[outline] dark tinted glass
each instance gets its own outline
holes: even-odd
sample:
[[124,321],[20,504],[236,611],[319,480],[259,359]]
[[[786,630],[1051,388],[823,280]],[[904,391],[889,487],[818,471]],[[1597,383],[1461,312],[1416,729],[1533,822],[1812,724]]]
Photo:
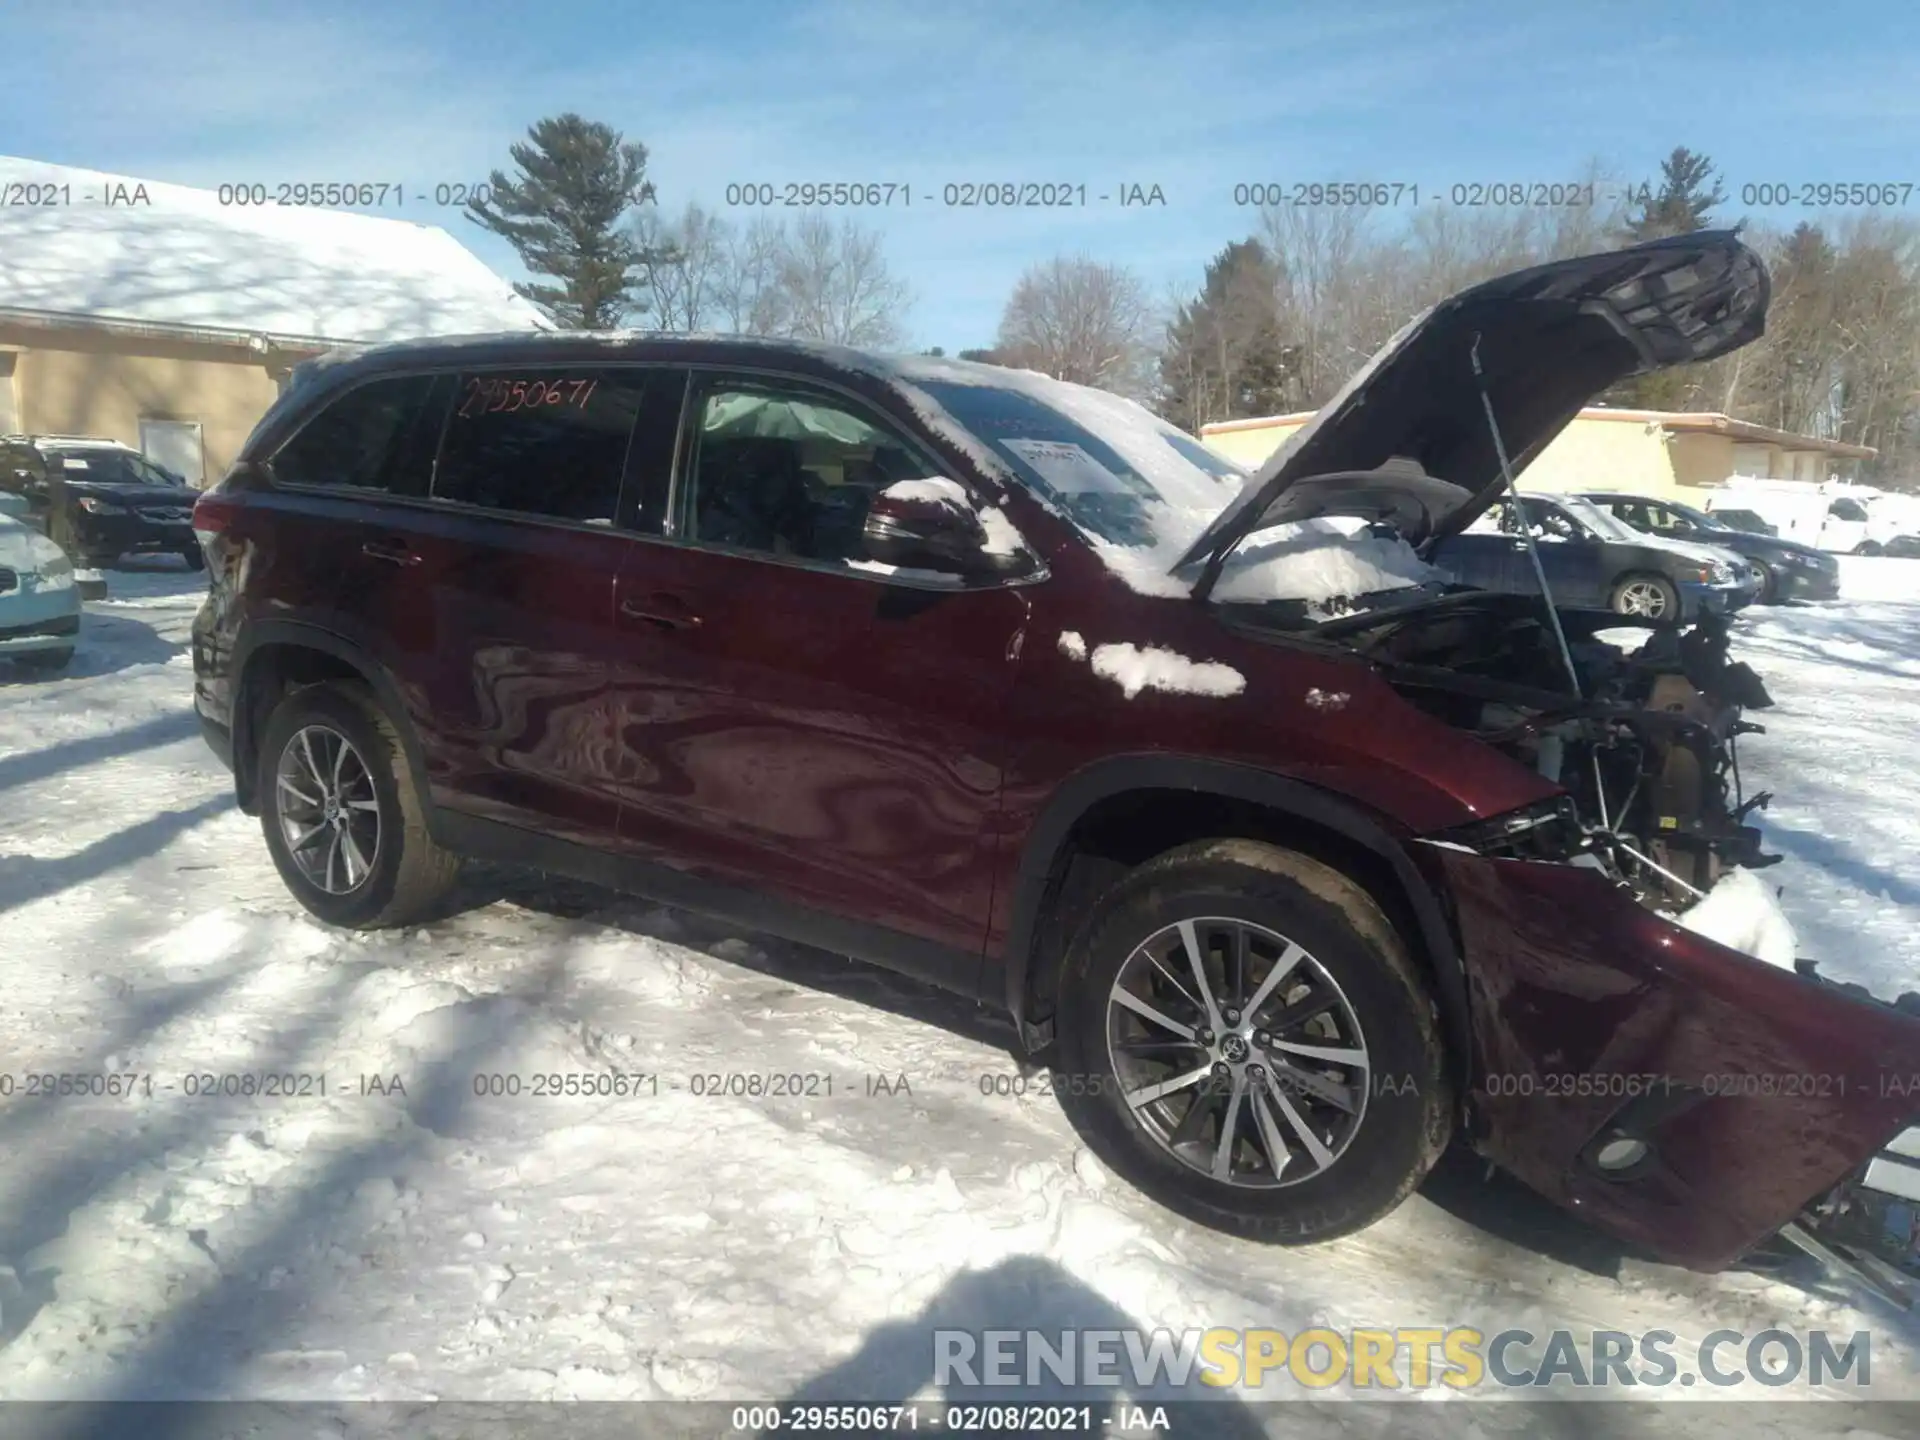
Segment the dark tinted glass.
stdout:
[[306,424],[275,455],[271,464],[274,481],[285,484],[387,490],[392,484],[401,445],[424,410],[434,384],[432,377],[418,376],[371,382],[340,396]]
[[459,377],[431,491],[436,498],[512,512],[586,523],[612,523],[616,518],[625,459],[645,380],[644,371],[583,368],[532,369]]

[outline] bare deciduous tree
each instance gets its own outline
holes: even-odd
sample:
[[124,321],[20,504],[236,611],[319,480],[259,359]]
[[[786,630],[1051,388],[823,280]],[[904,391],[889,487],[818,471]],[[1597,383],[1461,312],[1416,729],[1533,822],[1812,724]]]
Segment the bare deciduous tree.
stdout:
[[784,304],[787,335],[850,346],[885,347],[896,345],[902,340],[902,317],[911,299],[909,288],[889,272],[878,234],[843,218],[837,226],[821,214],[807,214],[784,236],[776,271],[779,290]]
[[1063,379],[1140,397],[1148,391],[1156,315],[1143,282],[1126,268],[1081,257],[1057,257],[1023,272],[1002,314],[996,348],[1009,363]]
[[649,269],[648,283],[651,300],[651,317],[660,330],[685,333],[711,328],[719,309],[717,291],[725,258],[726,226],[720,218],[691,201],[677,219],[667,220],[651,207],[637,215],[634,224],[635,239],[642,247],[667,257]]

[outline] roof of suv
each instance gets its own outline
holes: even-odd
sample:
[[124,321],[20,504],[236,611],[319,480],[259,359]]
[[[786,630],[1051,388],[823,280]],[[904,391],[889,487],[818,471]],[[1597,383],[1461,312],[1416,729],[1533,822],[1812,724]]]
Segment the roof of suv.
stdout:
[[688,363],[737,363],[751,359],[801,361],[810,369],[848,372],[888,380],[913,380],[918,368],[952,367],[974,372],[979,379],[1027,373],[1002,367],[941,357],[894,354],[805,340],[709,332],[685,333],[627,329],[602,331],[500,332],[398,342],[349,351],[335,351],[303,363],[296,370],[296,383],[316,375],[377,373],[400,367],[499,364],[534,359],[544,363],[613,359],[675,360]]

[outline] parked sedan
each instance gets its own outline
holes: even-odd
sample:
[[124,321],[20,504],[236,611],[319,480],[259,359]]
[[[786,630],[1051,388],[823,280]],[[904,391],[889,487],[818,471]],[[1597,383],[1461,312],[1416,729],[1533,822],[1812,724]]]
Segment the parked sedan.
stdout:
[[72,564],[61,548],[25,522],[26,503],[19,497],[0,493],[0,657],[34,670],[62,670],[71,659],[79,628],[80,607]]
[[[1561,606],[1610,609],[1623,614],[1689,622],[1706,613],[1728,614],[1750,602],[1758,592],[1758,583],[1735,556],[1638,533],[1601,508],[1575,496],[1526,495],[1521,500],[1554,601]],[[1502,500],[1465,531],[1444,541],[1433,551],[1433,563],[1456,582],[1481,589],[1535,594],[1539,586],[1511,503]]]
[[1583,497],[1637,531],[1662,538],[1703,543],[1736,553],[1759,567],[1763,578],[1758,600],[1763,603],[1835,599],[1839,593],[1839,569],[1837,559],[1827,551],[1730,523],[1732,517],[1750,512],[1707,512],[1669,500],[1615,492],[1585,492]]

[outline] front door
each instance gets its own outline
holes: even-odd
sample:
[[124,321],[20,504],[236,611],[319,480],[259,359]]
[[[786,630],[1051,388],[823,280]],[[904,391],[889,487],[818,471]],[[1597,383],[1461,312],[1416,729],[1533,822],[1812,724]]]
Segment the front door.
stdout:
[[1018,584],[969,585],[955,575],[894,573],[864,560],[861,526],[870,498],[888,484],[940,474],[918,448],[860,402],[804,383],[704,373],[692,385],[667,539],[634,541],[616,587],[620,632],[612,673],[624,757],[622,839],[628,848],[701,877],[978,955],[992,899],[990,830],[1000,793],[1007,703],[1028,605]]

